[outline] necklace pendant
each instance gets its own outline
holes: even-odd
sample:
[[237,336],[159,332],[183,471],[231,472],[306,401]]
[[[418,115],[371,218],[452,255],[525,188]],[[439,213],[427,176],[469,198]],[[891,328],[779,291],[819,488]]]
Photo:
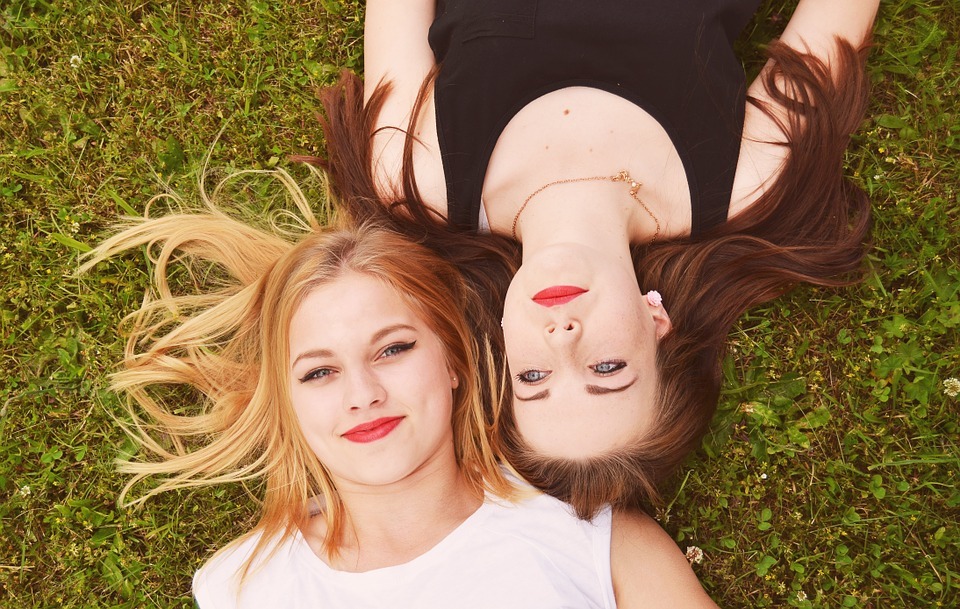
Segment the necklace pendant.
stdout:
[[627,170],[620,170],[617,174],[610,176],[598,176],[562,179],[547,183],[528,195],[519,208],[513,220],[512,229],[512,235],[514,239],[518,239],[517,230],[520,216],[534,197],[546,189],[559,184],[564,184],[595,181],[601,181],[607,179],[614,182],[624,182],[628,184],[629,194],[654,222],[656,227],[654,235],[648,245],[655,243],[661,232],[661,226],[659,220],[637,194],[642,184],[632,178]]

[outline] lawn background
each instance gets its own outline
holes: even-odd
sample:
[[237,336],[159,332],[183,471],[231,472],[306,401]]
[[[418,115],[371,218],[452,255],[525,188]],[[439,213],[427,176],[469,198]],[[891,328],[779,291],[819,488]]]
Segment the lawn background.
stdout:
[[[355,2],[185,2],[57,0],[5,0],[0,7],[0,378],[0,607],[190,607],[190,577],[206,556],[253,524],[255,506],[243,488],[227,487],[166,494],[137,509],[118,509],[115,498],[125,479],[114,472],[113,460],[132,450],[113,418],[122,412],[104,379],[122,354],[116,325],[143,297],[143,257],[125,256],[77,279],[77,252],[100,239],[120,214],[141,212],[147,199],[170,185],[179,192],[195,192],[196,171],[207,151],[218,168],[288,167],[286,154],[321,152],[314,88],[333,82],[341,68],[361,69],[362,8]],[[661,521],[683,549],[697,545],[705,554],[695,569],[713,598],[723,607],[960,607],[958,401],[945,382],[960,375],[960,71],[960,7],[955,0],[908,0],[882,3],[869,70],[876,85],[871,109],[847,156],[848,172],[871,193],[877,214],[866,282],[844,290],[800,289],[746,316],[733,334],[723,401],[704,449],[684,468]],[[760,67],[759,45],[779,32],[790,10],[766,1],[740,44],[749,72]]]

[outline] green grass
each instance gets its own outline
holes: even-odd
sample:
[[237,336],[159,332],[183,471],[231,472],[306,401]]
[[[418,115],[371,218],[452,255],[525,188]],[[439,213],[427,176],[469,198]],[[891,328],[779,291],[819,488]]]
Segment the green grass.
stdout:
[[[100,240],[106,227],[123,211],[142,211],[146,199],[167,187],[190,193],[196,169],[209,150],[215,166],[243,168],[284,165],[286,154],[320,151],[313,88],[333,81],[341,67],[360,68],[362,18],[356,2],[169,3],[8,0],[0,13],[0,370],[0,607],[189,607],[189,577],[210,553],[250,525],[256,506],[242,488],[218,488],[161,496],[139,509],[118,509],[115,499],[125,480],[114,472],[113,460],[133,449],[112,418],[122,411],[116,397],[105,391],[106,376],[122,353],[116,323],[139,303],[145,280],[142,259],[128,255],[78,280],[74,275],[79,247]],[[704,451],[684,468],[663,523],[683,548],[696,544],[706,555],[695,569],[720,606],[875,607],[955,606],[960,590],[958,398],[947,395],[946,379],[960,376],[960,73],[960,7],[952,0],[907,0],[883,5],[870,68],[876,87],[871,112],[848,153],[848,169],[871,192],[877,216],[866,282],[846,290],[801,289],[746,316],[733,335],[724,399]],[[757,65],[756,48],[783,25],[768,1],[741,46],[753,70]]]

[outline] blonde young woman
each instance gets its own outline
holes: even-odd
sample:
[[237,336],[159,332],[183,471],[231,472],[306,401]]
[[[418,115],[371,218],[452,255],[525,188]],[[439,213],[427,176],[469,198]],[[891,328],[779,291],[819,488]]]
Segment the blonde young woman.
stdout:
[[[154,491],[250,479],[263,480],[262,514],[256,527],[216,554],[194,577],[194,595],[201,609],[233,607],[605,607],[713,607],[673,541],[647,516],[603,509],[592,521],[580,520],[565,504],[524,487],[498,466],[486,437],[480,393],[485,360],[464,314],[472,297],[455,268],[425,248],[373,223],[320,226],[294,188],[305,229],[295,234],[255,228],[211,207],[202,213],[181,213],[136,221],[95,249],[85,266],[145,244],[154,258],[154,291],[135,315],[123,369],[114,376],[113,387],[132,398],[134,426],[145,455],[123,466],[137,480],[153,475],[167,476]],[[175,269],[188,270],[185,290],[174,291],[168,278]],[[183,392],[169,393],[171,384],[191,388],[200,398],[197,404],[183,403]]]
[[329,166],[338,192],[386,203],[400,224],[413,220],[431,234],[448,231],[437,250],[446,254],[486,230],[522,243],[522,264],[491,316],[500,308],[514,401],[498,415],[496,432],[511,463],[536,486],[573,504],[583,517],[605,504],[656,504],[661,485],[704,435],[719,396],[719,363],[730,327],[746,309],[779,295],[798,282],[838,286],[856,280],[871,218],[867,196],[843,177],[843,153],[866,108],[868,80],[862,65],[878,0],[801,0],[780,37],[769,45],[770,61],[749,87],[732,43],[758,6],[758,0],[691,1],[459,0],[369,0],[366,10],[364,85],[350,78],[324,95]]

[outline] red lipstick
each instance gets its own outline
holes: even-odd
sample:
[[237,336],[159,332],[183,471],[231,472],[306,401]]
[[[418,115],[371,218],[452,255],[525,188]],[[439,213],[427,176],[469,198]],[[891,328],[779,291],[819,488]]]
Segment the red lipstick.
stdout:
[[358,425],[342,434],[342,437],[350,441],[360,443],[369,443],[380,439],[386,436],[390,433],[397,427],[404,417],[400,416],[398,417],[384,417]]
[[546,307],[551,307],[564,304],[587,292],[589,290],[575,286],[553,286],[542,290],[533,296],[534,302]]

